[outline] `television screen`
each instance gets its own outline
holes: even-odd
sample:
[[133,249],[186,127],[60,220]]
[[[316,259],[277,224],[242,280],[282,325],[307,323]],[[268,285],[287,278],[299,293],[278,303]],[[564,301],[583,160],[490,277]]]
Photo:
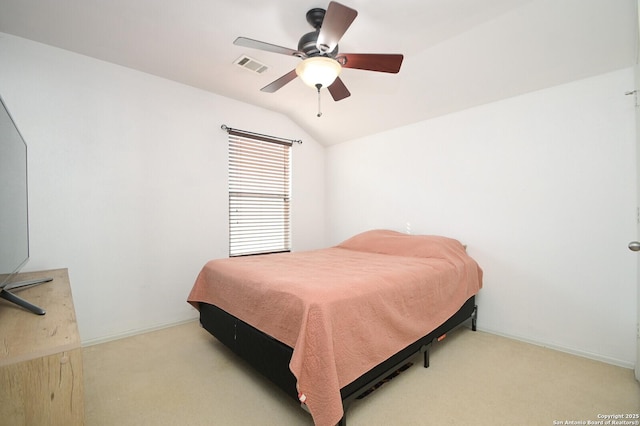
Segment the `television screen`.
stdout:
[[0,289],[6,286],[12,278],[29,259],[28,197],[27,192],[27,146],[8,111],[4,102],[0,96],[0,242]]

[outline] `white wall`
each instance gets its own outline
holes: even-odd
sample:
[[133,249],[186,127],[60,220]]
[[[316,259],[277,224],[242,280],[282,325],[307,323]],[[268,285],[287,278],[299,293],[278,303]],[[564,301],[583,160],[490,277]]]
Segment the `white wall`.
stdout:
[[635,363],[636,293],[636,255],[627,249],[628,242],[636,237],[636,224],[634,99],[623,94],[634,88],[633,73],[628,69],[532,93],[330,147],[327,153],[327,226],[330,244],[369,228],[387,228],[406,231],[408,222],[413,233],[442,234],[457,238],[469,246],[468,251],[484,267],[485,285],[478,296],[480,329],[523,339],[629,367]]
[[636,220],[633,99],[623,93],[634,88],[632,70],[624,70],[498,102],[324,149],[303,131],[281,115],[135,71],[0,33],[0,91],[29,146],[31,257],[27,270],[69,267],[82,341],[92,342],[194,318],[196,312],[184,302],[198,271],[206,260],[227,255],[226,168],[226,136],[220,124],[305,140],[303,145],[294,145],[293,232],[295,250],[311,249],[335,243],[361,230],[382,227],[417,233],[445,234],[461,239],[485,270],[485,287],[479,295],[479,328],[627,366],[635,363],[636,286],[635,255],[625,247],[635,236]]
[[303,145],[293,145],[292,234],[295,251],[324,246],[324,148],[282,115],[129,69],[0,33],[0,92],[28,144],[29,163],[31,259],[25,271],[68,267],[82,341],[92,342],[195,318],[197,313],[185,300],[200,268],[209,259],[228,255],[226,133],[219,128],[223,125],[303,140]]

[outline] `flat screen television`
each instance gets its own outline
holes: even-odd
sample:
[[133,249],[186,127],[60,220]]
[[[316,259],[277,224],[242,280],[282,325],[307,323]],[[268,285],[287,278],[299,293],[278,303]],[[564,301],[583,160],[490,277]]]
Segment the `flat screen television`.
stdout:
[[15,281],[16,276],[29,260],[29,230],[28,207],[27,152],[27,146],[8,110],[4,101],[0,95],[0,249],[0,297],[39,315],[45,314],[44,310],[15,295],[11,290],[16,290],[51,280],[50,278],[28,281]]

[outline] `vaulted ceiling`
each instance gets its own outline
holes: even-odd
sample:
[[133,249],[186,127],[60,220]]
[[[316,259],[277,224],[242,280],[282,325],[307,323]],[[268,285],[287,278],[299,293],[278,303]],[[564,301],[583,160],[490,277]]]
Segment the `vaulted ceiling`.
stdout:
[[[183,83],[231,98],[280,112],[290,118],[321,143],[330,145],[494,101],[631,66],[636,63],[638,16],[634,0],[339,0],[359,13],[339,43],[340,52],[363,53],[403,53],[405,62],[397,75],[344,68],[341,78],[351,93],[350,97],[335,103],[324,89],[321,98],[323,116],[317,117],[318,100],[316,91],[296,79],[274,93],[263,93],[259,89],[295,68],[300,58],[235,46],[232,41],[242,36],[297,50],[298,39],[312,29],[305,19],[306,12],[313,7],[326,8],[329,1],[303,0],[0,0],[0,31],[44,43]],[[260,75],[235,65],[234,60],[245,54],[269,67]]]

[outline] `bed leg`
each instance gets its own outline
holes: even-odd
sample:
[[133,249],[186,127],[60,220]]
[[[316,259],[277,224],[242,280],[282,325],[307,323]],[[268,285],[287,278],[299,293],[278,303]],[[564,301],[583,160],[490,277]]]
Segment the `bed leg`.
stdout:
[[476,331],[477,329],[477,318],[478,306],[476,305],[474,305],[474,310],[473,310],[471,318],[472,322],[472,331]]
[[424,360],[424,368],[428,368],[429,366],[429,352],[431,347],[431,343],[430,343],[426,345],[423,345],[420,349],[421,352],[423,352]]

